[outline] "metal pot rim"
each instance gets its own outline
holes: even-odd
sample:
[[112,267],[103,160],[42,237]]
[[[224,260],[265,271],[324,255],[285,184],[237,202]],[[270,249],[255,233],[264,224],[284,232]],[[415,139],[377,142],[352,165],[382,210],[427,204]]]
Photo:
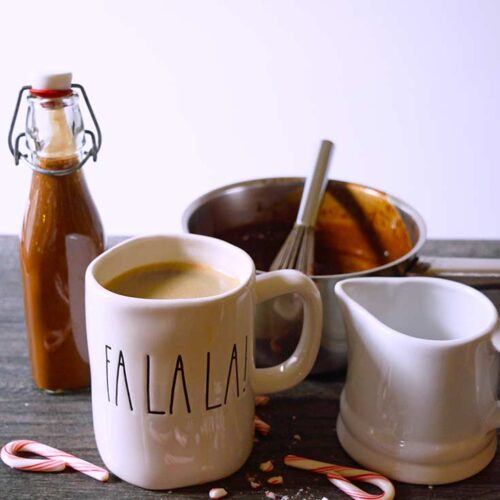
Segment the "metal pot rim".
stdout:
[[[417,225],[419,232],[418,240],[414,244],[411,250],[397,259],[383,265],[367,270],[341,274],[323,275],[310,275],[315,281],[330,280],[337,280],[377,273],[400,265],[406,262],[410,262],[418,254],[425,242],[427,231],[425,221],[419,212],[414,208],[403,200],[376,188],[371,187],[363,184],[333,179],[329,179],[329,182],[333,182],[347,186],[350,186],[370,192],[377,196],[384,196],[397,208],[406,212]],[[184,231],[189,233],[188,222],[192,215],[196,210],[207,202],[223,194],[242,191],[252,187],[257,187],[275,184],[304,184],[305,177],[276,177],[274,178],[261,178],[238,182],[217,188],[202,195],[189,204],[182,214],[182,227]]]

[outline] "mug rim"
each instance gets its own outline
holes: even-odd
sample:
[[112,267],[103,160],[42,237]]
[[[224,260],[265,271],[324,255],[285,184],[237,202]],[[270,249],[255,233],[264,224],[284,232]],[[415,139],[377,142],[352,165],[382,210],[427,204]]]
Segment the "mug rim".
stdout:
[[495,332],[495,328],[499,322],[499,316],[495,306],[489,298],[478,290],[468,285],[443,278],[426,276],[414,277],[380,277],[376,276],[370,277],[365,277],[344,279],[336,283],[334,289],[336,294],[339,298],[347,300],[352,303],[357,310],[362,314],[368,315],[385,329],[393,335],[403,335],[403,333],[384,323],[373,314],[367,310],[354,300],[343,288],[350,283],[356,282],[358,284],[374,282],[385,283],[392,281],[407,282],[425,282],[438,285],[445,288],[458,289],[467,293],[480,300],[489,310],[490,317],[486,326],[474,334],[464,337],[448,339],[431,339],[410,335],[404,335],[410,341],[420,343],[433,343],[434,347],[441,346],[444,348],[452,346],[457,346],[478,340],[487,335],[491,335]]
[[[129,306],[152,307],[173,307],[199,305],[227,299],[236,295],[249,286],[254,279],[256,271],[252,258],[244,250],[232,244],[210,236],[181,233],[155,233],[131,237],[113,246],[95,258],[87,267],[85,278],[86,287],[95,287],[99,293],[109,299],[125,303]],[[238,280],[238,285],[222,293],[200,297],[174,298],[150,298],[132,297],[114,292],[106,288],[95,276],[96,268],[102,265],[102,261],[108,259],[122,248],[149,240],[165,240],[206,242],[223,248],[238,255],[243,259],[247,260],[248,267],[243,278],[231,276]],[[131,270],[138,266],[129,266],[123,273]],[[209,264],[207,265],[220,272],[227,273]]]

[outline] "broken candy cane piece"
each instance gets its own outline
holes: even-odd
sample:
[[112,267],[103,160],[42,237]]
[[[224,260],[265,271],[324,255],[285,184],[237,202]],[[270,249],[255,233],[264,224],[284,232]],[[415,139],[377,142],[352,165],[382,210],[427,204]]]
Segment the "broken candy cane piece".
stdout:
[[271,472],[274,468],[274,466],[271,460],[267,460],[269,461],[264,462],[259,465],[260,470],[264,472]]
[[[61,471],[68,466],[80,472],[100,481],[106,481],[109,477],[108,471],[104,469],[65,452],[37,442],[29,440],[17,440],[8,443],[1,449],[0,456],[4,463],[12,468],[26,471],[47,472],[56,472]],[[27,458],[16,456],[17,452],[28,452],[39,455],[46,458]]]
[[[287,455],[284,459],[285,465],[326,475],[329,481],[345,493],[355,499],[374,500],[392,500],[395,495],[394,487],[388,479],[381,475],[370,471],[322,462],[293,455]],[[382,494],[372,494],[365,492],[349,481],[351,480],[370,483],[376,486],[382,490]]]
[[268,396],[264,396],[260,395],[261,396],[255,396],[255,405],[258,406],[262,406],[267,405],[270,399]]
[[275,485],[279,485],[283,484],[283,477],[281,476],[274,476],[267,479],[267,483],[270,484]]
[[257,416],[256,417],[255,415],[254,420],[255,429],[263,435],[267,436],[271,430],[271,426],[267,423],[265,422]]
[[224,488],[214,488],[209,491],[209,497],[212,499],[217,499],[225,497],[228,493],[227,492]]
[[258,479],[257,480],[256,476],[251,475],[247,475],[247,480],[252,488],[255,489],[260,488],[262,485]]

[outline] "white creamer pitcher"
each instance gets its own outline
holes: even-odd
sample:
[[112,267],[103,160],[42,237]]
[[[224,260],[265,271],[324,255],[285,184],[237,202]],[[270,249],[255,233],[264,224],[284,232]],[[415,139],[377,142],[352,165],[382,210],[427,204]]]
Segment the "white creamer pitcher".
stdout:
[[371,278],[347,279],[336,284],[335,291],[339,300],[346,329],[348,346],[348,367],[346,383],[342,393],[337,424],[338,437],[345,450],[360,464],[400,481],[419,484],[439,484],[457,481],[473,475],[485,467],[493,458],[497,445],[496,428],[500,426],[500,406],[497,396],[499,363],[497,351],[500,341],[497,311],[492,302],[476,289],[454,282],[436,278]]

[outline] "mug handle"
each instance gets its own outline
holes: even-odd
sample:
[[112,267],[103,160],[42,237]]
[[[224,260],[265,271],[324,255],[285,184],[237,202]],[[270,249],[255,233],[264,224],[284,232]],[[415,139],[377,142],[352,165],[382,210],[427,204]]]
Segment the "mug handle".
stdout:
[[253,384],[255,393],[260,394],[266,394],[285,390],[300,383],[310,372],[316,359],[320,345],[322,326],[322,303],[320,294],[314,282],[304,274],[295,270],[279,270],[257,275],[255,288],[257,304],[280,295],[295,293],[299,295],[303,304],[303,324],[299,341],[292,355],[280,364],[266,368],[254,368]]

